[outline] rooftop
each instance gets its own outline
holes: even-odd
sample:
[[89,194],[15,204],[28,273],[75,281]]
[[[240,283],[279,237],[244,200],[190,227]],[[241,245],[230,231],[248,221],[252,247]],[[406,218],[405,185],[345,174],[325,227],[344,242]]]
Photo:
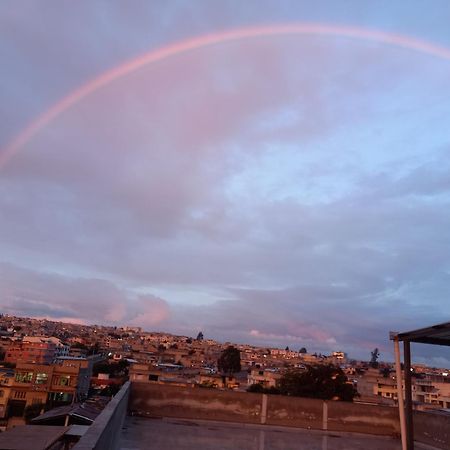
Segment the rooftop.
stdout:
[[393,438],[349,433],[325,432],[312,430],[262,425],[255,425],[210,421],[175,419],[156,419],[136,417],[127,417],[122,430],[120,445],[120,450],[156,449],[161,450],[169,450],[176,449],[191,450],[282,450],[294,448],[300,450],[350,450],[373,450],[377,449],[390,450],[401,450],[401,441]]
[[0,448],[10,450],[46,450],[51,448],[53,444],[59,440],[69,429],[69,427],[53,426],[44,426],[46,427],[36,426],[25,425],[21,426],[17,426],[6,433],[0,433]]

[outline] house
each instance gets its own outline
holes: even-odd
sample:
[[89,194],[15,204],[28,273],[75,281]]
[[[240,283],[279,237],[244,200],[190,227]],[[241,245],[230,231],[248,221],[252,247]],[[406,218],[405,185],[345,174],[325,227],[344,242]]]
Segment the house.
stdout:
[[268,369],[256,368],[252,369],[247,378],[248,387],[254,384],[260,384],[265,388],[276,387],[279,379],[282,377],[278,370],[274,369]]
[[54,358],[56,351],[56,344],[49,338],[41,336],[28,336],[20,340],[15,341],[10,344],[6,351],[4,361],[10,363],[15,363],[20,362],[42,364],[51,364]]

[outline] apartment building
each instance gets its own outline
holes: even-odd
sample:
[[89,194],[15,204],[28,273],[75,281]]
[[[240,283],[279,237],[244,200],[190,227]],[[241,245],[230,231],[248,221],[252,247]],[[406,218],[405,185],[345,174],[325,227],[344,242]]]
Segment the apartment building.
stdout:
[[72,360],[65,360],[57,364],[47,365],[42,364],[18,363],[14,372],[14,378],[10,386],[10,389],[7,414],[11,416],[22,416],[26,407],[39,404],[54,406],[58,406],[71,403],[76,397],[80,397],[86,394],[89,387],[90,377],[88,371],[88,360],[82,360],[74,361]]
[[252,369],[248,375],[247,380],[248,386],[255,384],[259,384],[265,388],[276,387],[278,380],[282,377],[278,370],[274,369],[269,369],[255,368],[257,369]]
[[4,368],[0,368],[0,419],[6,418],[7,408],[12,386],[14,381],[14,369]]
[[55,356],[56,350],[56,344],[51,339],[51,338],[39,336],[27,336],[21,340],[11,341],[11,342],[6,350],[4,361],[10,363],[15,363],[19,362],[41,364],[51,364]]
[[414,401],[428,405],[447,409],[450,408],[450,380],[446,374],[446,376],[442,375],[431,374],[422,379],[415,379],[412,392]]

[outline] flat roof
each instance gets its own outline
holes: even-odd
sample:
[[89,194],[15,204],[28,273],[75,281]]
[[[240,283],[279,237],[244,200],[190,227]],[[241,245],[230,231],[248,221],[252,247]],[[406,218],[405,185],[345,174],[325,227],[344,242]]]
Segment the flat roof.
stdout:
[[171,450],[175,449],[194,450],[204,449],[241,450],[255,449],[274,450],[296,449],[301,450],[321,449],[350,450],[401,450],[401,444],[400,440],[384,436],[379,436],[355,434],[263,425],[240,424],[214,421],[179,419],[157,419],[127,416],[125,420],[118,447],[121,450],[141,449],[150,450]]
[[450,321],[445,323],[439,324],[428,327],[400,333],[396,332],[390,332],[390,339],[392,340],[396,338],[401,341],[405,341],[428,344],[450,346]]
[[59,426],[20,425],[0,434],[0,448],[10,450],[46,450],[48,449],[69,430],[69,427]]

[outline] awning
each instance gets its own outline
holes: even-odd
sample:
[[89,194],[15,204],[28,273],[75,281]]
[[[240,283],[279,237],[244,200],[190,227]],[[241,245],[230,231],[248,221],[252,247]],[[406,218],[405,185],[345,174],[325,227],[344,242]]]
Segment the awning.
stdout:
[[450,322],[440,324],[436,325],[411,331],[399,333],[395,333],[391,332],[391,339],[397,338],[400,341],[405,341],[428,344],[450,346]]
[[[410,343],[419,343],[437,345],[450,346],[450,322],[439,324],[406,332],[390,332],[390,339],[394,341],[394,347],[396,364],[397,384],[399,409],[402,443],[402,450],[414,450],[414,432],[412,408],[412,393],[411,370],[411,356]],[[403,401],[403,389],[399,342],[403,342],[404,348],[404,372],[405,404]]]

